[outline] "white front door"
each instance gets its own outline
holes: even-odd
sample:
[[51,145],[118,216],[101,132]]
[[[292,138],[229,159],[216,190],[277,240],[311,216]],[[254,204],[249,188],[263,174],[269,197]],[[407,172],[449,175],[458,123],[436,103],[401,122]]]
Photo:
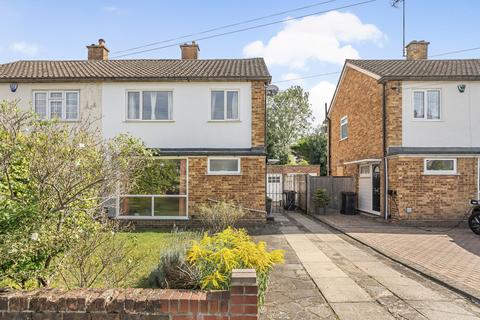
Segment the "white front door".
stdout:
[[373,211],[373,194],[372,171],[372,165],[360,165],[359,170],[359,184],[358,205],[358,209],[362,211],[374,214],[381,214],[377,211]]
[[283,190],[282,185],[282,174],[267,174],[267,196],[273,200],[271,201],[281,201],[282,199]]

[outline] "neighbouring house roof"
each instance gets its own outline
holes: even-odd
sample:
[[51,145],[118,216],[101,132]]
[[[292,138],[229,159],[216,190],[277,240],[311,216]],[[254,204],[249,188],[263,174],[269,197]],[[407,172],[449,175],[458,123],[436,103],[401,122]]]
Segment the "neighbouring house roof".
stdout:
[[427,60],[346,60],[346,65],[352,65],[379,76],[379,81],[396,80],[480,80],[480,59],[467,59],[445,60]]
[[480,147],[388,147],[388,155],[480,155]]
[[106,81],[194,81],[216,81],[235,81],[258,80],[271,81],[271,76],[262,57],[249,59],[187,59],[180,60],[176,59],[164,60],[112,60],[98,61],[88,60],[66,61],[19,61],[0,65],[0,82],[30,82],[99,80]]
[[155,155],[162,156],[262,156],[266,155],[265,148],[261,147],[255,147],[253,148],[153,148],[151,149]]

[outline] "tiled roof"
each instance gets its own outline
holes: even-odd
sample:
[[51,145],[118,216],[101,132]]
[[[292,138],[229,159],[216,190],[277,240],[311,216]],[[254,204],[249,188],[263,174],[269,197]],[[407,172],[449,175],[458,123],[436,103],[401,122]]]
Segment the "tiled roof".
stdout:
[[354,65],[379,76],[381,80],[480,80],[480,59],[435,60],[430,60],[347,60],[346,63]]
[[114,80],[124,81],[135,80],[158,81],[173,80],[263,80],[269,81],[271,77],[265,63],[262,58],[253,58],[251,59],[212,59],[184,60],[117,60],[95,61],[91,60],[65,61],[19,61],[0,65],[0,82],[13,81],[67,81],[90,80]]

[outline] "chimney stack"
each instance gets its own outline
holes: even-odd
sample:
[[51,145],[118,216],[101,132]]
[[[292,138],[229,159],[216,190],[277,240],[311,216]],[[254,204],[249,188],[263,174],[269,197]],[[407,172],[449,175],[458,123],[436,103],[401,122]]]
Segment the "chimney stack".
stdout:
[[105,46],[105,40],[103,39],[99,39],[97,45],[93,44],[87,46],[88,52],[88,60],[108,60],[108,57],[109,51]]
[[185,43],[181,45],[180,44],[181,52],[181,59],[198,59],[198,53],[200,50],[199,46],[193,40],[191,44]]
[[425,40],[418,41],[414,40],[409,43],[406,47],[406,52],[407,60],[423,60],[428,59],[428,48],[429,42],[423,41]]

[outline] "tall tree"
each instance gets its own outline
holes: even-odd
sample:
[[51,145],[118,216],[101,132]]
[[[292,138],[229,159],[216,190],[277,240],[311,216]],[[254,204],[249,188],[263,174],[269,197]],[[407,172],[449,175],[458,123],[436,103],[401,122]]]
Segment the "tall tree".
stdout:
[[290,146],[297,142],[303,136],[308,133],[311,128],[312,112],[309,101],[309,94],[303,90],[300,86],[293,86],[288,89],[273,96],[268,98],[267,103],[267,151],[269,159],[279,159],[281,164],[287,164],[290,152]]
[[314,132],[301,138],[298,142],[291,147],[292,151],[297,158],[304,160],[310,164],[315,165],[320,165],[321,175],[326,175],[327,171],[327,138],[326,134],[322,132],[320,128],[316,128]]

